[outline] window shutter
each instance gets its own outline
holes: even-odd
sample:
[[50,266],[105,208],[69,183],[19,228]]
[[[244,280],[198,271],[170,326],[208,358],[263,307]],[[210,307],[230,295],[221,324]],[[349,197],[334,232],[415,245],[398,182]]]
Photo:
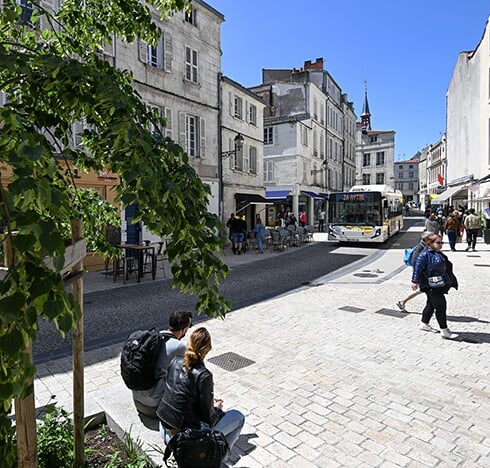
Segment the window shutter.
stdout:
[[230,91],[229,94],[229,114],[232,116],[234,116],[234,97],[232,93]]
[[165,133],[164,133],[166,137],[172,138],[173,132],[173,124],[172,113],[172,109],[165,107],[164,110],[164,115],[167,120],[167,125],[165,128]]
[[164,58],[163,56],[163,59],[164,69],[167,73],[172,71],[173,49],[173,44],[172,37],[170,34],[166,33],[164,36],[164,40],[162,45]]
[[199,149],[199,154],[202,159],[206,156],[206,150],[205,152],[206,146],[206,138],[205,123],[205,119],[201,118],[199,118],[199,132],[200,130],[199,139],[200,146]]
[[272,143],[275,144],[278,140],[278,126],[274,126],[273,129],[273,139]]
[[179,144],[183,147],[185,151],[187,151],[186,142],[186,116],[185,112],[181,111],[179,111]]
[[245,101],[245,118],[244,120],[248,123],[252,122],[251,121],[250,114],[250,106],[248,101]]
[[138,41],[138,57],[140,61],[146,64],[147,64],[148,60],[147,53],[147,44],[144,40],[140,39]]

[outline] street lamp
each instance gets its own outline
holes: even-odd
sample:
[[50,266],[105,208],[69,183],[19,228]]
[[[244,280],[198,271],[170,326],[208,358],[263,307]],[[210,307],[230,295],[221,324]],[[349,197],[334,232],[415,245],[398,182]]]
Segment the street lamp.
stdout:
[[243,147],[244,140],[243,136],[239,133],[235,136],[234,141],[234,149],[232,150],[221,152],[221,159],[226,159],[240,151]]
[[323,171],[327,169],[327,161],[328,160],[324,159],[321,165],[321,168],[319,169],[310,170],[312,175]]
[[239,133],[234,137],[234,149],[227,151],[223,151],[219,153],[218,161],[219,195],[218,193],[219,212],[219,216],[222,224],[224,225],[224,214],[223,210],[224,194],[223,162],[223,160],[227,159],[232,156],[240,152],[243,148],[244,141],[244,137]]

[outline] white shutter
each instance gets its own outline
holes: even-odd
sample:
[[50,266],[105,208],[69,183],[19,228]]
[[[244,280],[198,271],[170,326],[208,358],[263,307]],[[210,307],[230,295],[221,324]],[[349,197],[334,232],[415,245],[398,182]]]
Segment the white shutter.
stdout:
[[276,125],[277,126],[273,126],[273,144],[277,144],[278,140],[278,126]]
[[144,40],[140,39],[138,41],[138,57],[140,61],[146,64],[147,64],[148,59],[147,54],[147,44]]
[[230,91],[229,94],[229,114],[232,116],[234,116],[234,97],[232,93]]
[[181,111],[179,111],[179,144],[183,147],[185,151],[187,151],[186,140],[186,116],[185,112]]
[[244,120],[248,123],[252,122],[251,121],[250,116],[250,106],[248,101],[246,99],[245,104],[245,116]]
[[172,70],[173,52],[173,44],[172,37],[169,33],[165,33],[164,37],[163,46],[163,55],[164,53],[163,62],[164,66],[163,69],[167,72],[171,72]]
[[206,131],[205,129],[206,123],[204,118],[199,118],[199,153],[198,153],[201,158],[204,158],[206,155]]

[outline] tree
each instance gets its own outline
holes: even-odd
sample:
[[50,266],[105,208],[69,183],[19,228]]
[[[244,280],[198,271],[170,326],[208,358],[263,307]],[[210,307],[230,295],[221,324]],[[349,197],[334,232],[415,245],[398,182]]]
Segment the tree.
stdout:
[[[185,8],[187,0],[148,0],[144,4],[134,0],[64,0],[58,12],[47,11],[37,2],[28,2],[22,7],[14,2],[4,2],[0,17],[0,90],[7,93],[8,103],[0,109],[0,220],[4,256],[12,261],[0,283],[0,396],[5,416],[13,397],[24,397],[33,390],[29,384],[35,370],[26,347],[36,338],[38,318],[54,321],[62,334],[68,333],[80,317],[80,310],[72,294],[65,291],[61,270],[64,261],[65,245],[71,219],[83,218],[86,239],[101,252],[110,256],[111,249],[103,235],[103,225],[115,220],[115,213],[93,194],[79,188],[73,175],[76,170],[109,170],[119,175],[117,198],[123,206],[139,203],[139,219],[153,232],[162,237],[173,236],[167,252],[173,275],[173,286],[198,295],[196,310],[210,316],[224,316],[231,306],[219,293],[218,286],[229,271],[219,255],[224,243],[220,237],[221,227],[217,217],[206,210],[209,191],[189,164],[187,155],[180,146],[162,135],[159,129],[167,123],[143,103],[133,88],[130,74],[114,68],[100,57],[100,51],[116,37],[129,42],[139,37],[154,45],[160,32],[152,22],[149,7],[154,7],[164,16]],[[86,122],[80,148],[71,146],[73,123]],[[46,256],[54,259],[55,271],[50,270],[45,263]],[[59,171],[61,163],[69,170]]]

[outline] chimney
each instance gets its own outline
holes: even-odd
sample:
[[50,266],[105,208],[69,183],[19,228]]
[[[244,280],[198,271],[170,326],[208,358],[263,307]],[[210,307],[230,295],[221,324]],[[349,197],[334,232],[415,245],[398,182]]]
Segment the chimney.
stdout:
[[323,58],[317,58],[314,64],[311,63],[311,60],[305,61],[304,64],[304,69],[307,70],[311,69],[312,70],[323,70]]

